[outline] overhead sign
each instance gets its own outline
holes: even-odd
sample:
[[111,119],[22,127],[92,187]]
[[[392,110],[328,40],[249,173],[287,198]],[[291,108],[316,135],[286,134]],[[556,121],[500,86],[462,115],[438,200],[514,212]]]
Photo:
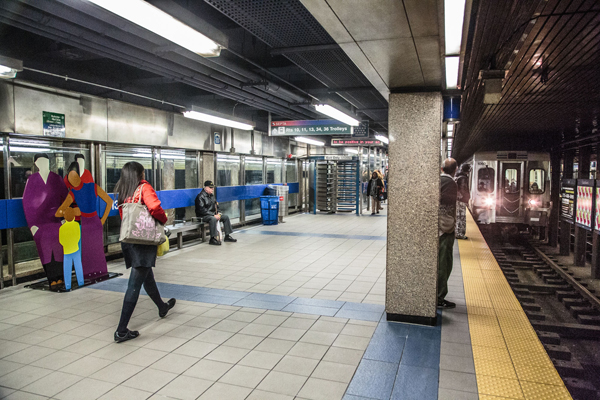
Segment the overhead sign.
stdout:
[[324,155],[324,160],[328,160],[345,161],[349,161],[353,160],[353,156],[347,155]]
[[347,147],[354,146],[383,146],[383,144],[380,140],[366,138],[364,139],[341,139],[331,138],[331,146],[349,146]]
[[369,134],[369,120],[360,122],[359,126],[355,127],[354,126],[352,137],[355,137],[368,138]]
[[336,120],[300,120],[296,121],[271,121],[271,136],[285,136],[308,135],[351,135],[353,131],[352,127]]
[[560,217],[564,220],[568,222],[573,223],[575,214],[575,194],[576,180],[572,179],[563,179],[561,183],[561,187],[560,194],[561,200]]
[[66,133],[65,124],[65,115],[56,113],[43,111],[43,136],[61,137],[65,138]]

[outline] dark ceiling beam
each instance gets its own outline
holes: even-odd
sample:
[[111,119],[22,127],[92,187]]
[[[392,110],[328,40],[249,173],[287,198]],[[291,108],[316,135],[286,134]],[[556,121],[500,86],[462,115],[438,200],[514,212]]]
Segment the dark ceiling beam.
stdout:
[[[141,42],[133,44],[130,37],[116,28],[108,29],[104,23],[88,17],[81,20],[82,16],[72,9],[66,8],[60,10],[61,16],[70,18],[60,19],[56,18],[56,4],[52,5],[53,13],[49,13],[44,7],[44,2],[34,2],[35,7],[47,11],[43,13],[31,8],[21,8],[19,14],[13,14],[14,8],[0,3],[5,12],[2,16],[3,22],[74,46],[98,52],[109,58],[164,76],[174,78],[184,83],[249,104],[274,112],[295,117],[306,114],[299,110],[290,108],[287,101],[253,88],[245,90],[238,89],[240,82],[232,80],[229,83],[217,80],[217,76],[224,79],[225,76],[180,56],[177,60],[156,57],[149,51],[144,50]],[[155,47],[155,44],[145,41],[146,48]],[[118,37],[128,42],[125,43],[118,41]],[[199,73],[201,69],[205,69],[204,73]],[[80,26],[75,25],[77,20]]]
[[334,50],[339,49],[339,44],[326,44],[324,45],[320,45],[300,46],[279,48],[275,48],[270,51],[270,55],[281,55],[307,52],[329,50]]
[[360,87],[346,87],[334,88],[330,88],[326,91],[329,93],[350,92],[356,92],[369,91],[373,90],[373,86],[362,86]]

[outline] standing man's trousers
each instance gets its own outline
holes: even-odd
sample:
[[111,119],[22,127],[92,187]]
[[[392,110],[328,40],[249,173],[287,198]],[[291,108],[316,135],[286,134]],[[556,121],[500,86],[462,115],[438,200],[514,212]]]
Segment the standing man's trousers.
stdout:
[[452,270],[453,264],[453,249],[455,238],[455,232],[450,233],[446,233],[439,237],[438,273],[438,303],[441,303],[445,298],[448,293],[448,280]]

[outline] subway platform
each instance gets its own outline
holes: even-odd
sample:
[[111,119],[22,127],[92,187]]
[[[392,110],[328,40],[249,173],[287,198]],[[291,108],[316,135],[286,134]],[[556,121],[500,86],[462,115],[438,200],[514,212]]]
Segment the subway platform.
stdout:
[[119,345],[112,341],[129,275],[120,261],[110,263],[108,270],[125,274],[121,277],[66,294],[29,290],[20,286],[0,291],[0,399],[57,399],[61,400],[110,399],[325,399],[570,399],[568,393],[503,276],[472,218],[468,220],[468,239],[455,245],[455,264],[448,298],[458,304],[457,309],[440,312],[438,327],[386,322],[384,314],[387,217],[384,210],[381,215],[297,215],[276,226],[257,226],[234,232],[238,242],[215,246],[192,244],[158,259],[155,275],[163,298],[177,297],[178,303],[165,319],[159,319],[154,304],[142,295],[129,327],[140,331],[141,337]]

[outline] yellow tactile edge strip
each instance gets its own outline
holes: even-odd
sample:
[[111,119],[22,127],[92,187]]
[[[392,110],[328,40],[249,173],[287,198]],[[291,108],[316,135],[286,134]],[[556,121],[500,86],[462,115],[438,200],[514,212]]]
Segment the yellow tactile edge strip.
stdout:
[[572,399],[504,276],[471,215],[467,212],[467,235],[469,240],[458,240],[466,301],[478,389],[480,398],[536,399]]

